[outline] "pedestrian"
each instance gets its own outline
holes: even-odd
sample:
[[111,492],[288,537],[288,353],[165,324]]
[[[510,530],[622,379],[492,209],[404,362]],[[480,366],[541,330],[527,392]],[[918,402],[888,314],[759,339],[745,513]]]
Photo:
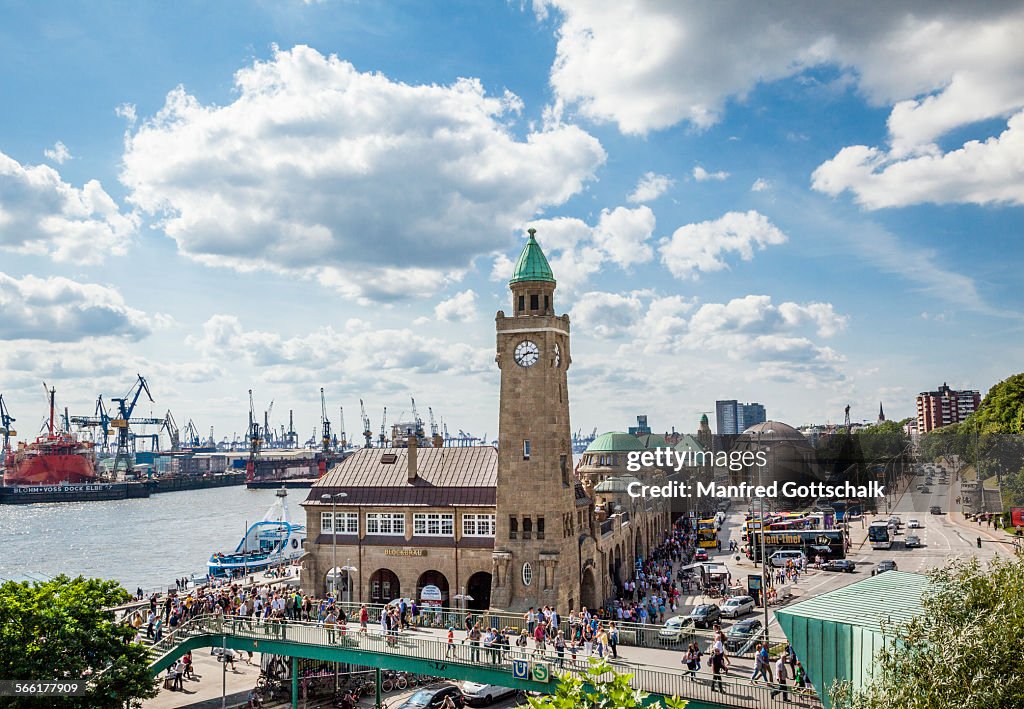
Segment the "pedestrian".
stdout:
[[564,653],[566,645],[565,639],[562,631],[558,631],[556,635],[554,643],[556,652],[558,665],[561,667],[564,662]]
[[764,658],[761,651],[763,647],[761,643],[757,643],[754,655],[754,669],[750,679],[753,682],[757,681],[759,678],[769,682],[768,672]]
[[689,671],[689,680],[695,681],[697,672],[700,668],[700,662],[701,654],[697,643],[690,643],[687,652],[682,661],[687,667]]
[[455,650],[454,647],[454,627],[450,625],[447,632],[446,659],[454,657]]
[[609,628],[607,634],[608,646],[613,659],[618,659],[617,649],[618,641],[618,630],[614,622],[609,624]]
[[801,694],[807,692],[808,679],[804,668],[798,659],[795,664],[794,673],[794,683],[795,691],[799,690]]
[[183,657],[184,667],[184,676],[194,680],[195,676],[193,665],[192,651],[188,651]]
[[468,636],[471,647],[471,660],[474,662],[479,662],[480,656],[479,650],[482,634],[479,622],[476,622],[469,632]]
[[366,633],[368,632],[367,628],[369,617],[368,611],[366,605],[361,605],[359,618],[360,624],[360,633]]
[[716,691],[715,688],[717,682],[719,689],[718,691],[725,692],[722,678],[722,674],[728,670],[728,662],[724,653],[716,648],[712,653],[711,658],[712,678],[711,687],[712,691]]
[[788,660],[787,654],[783,653],[776,662],[775,667],[775,676],[776,688],[771,693],[771,698],[774,698],[781,693],[784,701],[789,702],[787,686],[788,672],[787,664]]

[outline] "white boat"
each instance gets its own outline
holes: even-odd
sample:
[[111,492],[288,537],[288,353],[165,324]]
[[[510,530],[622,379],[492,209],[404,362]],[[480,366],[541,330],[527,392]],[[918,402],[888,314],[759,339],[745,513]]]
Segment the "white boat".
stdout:
[[276,492],[276,500],[262,520],[251,525],[233,552],[227,553],[216,552],[211,555],[208,564],[210,577],[227,577],[251,574],[287,564],[301,557],[304,552],[303,545],[306,537],[304,525],[294,524],[290,521],[286,500],[287,490],[282,488]]

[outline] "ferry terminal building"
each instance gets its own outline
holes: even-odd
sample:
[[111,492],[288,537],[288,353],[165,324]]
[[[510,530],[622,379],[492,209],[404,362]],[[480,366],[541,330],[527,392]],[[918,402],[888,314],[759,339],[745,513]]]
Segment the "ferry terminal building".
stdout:
[[[596,608],[615,595],[616,586],[631,577],[634,553],[646,556],[672,522],[668,501],[660,498],[626,505],[614,482],[599,489],[591,475],[580,479],[573,470],[567,372],[571,363],[569,317],[554,314],[555,278],[531,228],[510,282],[512,315],[496,314],[496,362],[501,372],[498,446],[448,448],[422,445],[414,434],[403,447],[358,449],[314,484],[304,503],[307,537],[302,576],[304,592],[323,595],[336,574],[341,596],[355,602],[385,603],[401,597],[458,607],[457,594],[472,596],[466,607],[521,611],[550,604],[563,613],[583,607]],[[641,480],[665,479],[663,470],[644,469],[634,474]]]

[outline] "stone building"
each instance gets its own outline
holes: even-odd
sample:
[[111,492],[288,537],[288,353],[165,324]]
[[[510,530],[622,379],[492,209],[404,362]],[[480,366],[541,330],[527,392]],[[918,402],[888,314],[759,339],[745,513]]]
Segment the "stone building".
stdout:
[[420,597],[425,587],[449,606],[460,592],[473,597],[468,605],[520,611],[530,606],[553,605],[563,612],[583,606],[596,607],[613,595],[616,585],[630,576],[635,553],[646,555],[671,522],[666,504],[649,502],[615,512],[606,497],[599,515],[592,496],[573,469],[567,372],[571,363],[569,317],[555,314],[554,297],[556,282],[532,229],[509,282],[512,299],[511,316],[500,310],[496,316],[496,362],[500,372],[499,428],[498,447],[418,448],[413,436],[406,447],[360,449],[315,484],[303,505],[307,516],[307,554],[303,557],[305,590],[323,594],[334,572],[353,600],[380,602],[399,597]]

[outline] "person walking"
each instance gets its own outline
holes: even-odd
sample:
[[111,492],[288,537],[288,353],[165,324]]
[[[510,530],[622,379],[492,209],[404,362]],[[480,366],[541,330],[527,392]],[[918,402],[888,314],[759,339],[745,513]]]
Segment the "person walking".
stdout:
[[722,674],[728,670],[728,662],[724,653],[716,648],[712,653],[710,662],[712,670],[712,678],[711,687],[712,691],[716,691],[715,688],[716,682],[719,688],[718,691],[725,692],[722,678]]
[[611,653],[612,659],[618,659],[617,649],[618,641],[618,630],[615,623],[613,621],[609,626],[607,633],[608,646]]
[[562,667],[564,663],[564,655],[566,644],[566,642],[562,631],[558,631],[555,638],[554,643],[559,667]]
[[480,656],[480,645],[482,634],[479,622],[476,622],[473,626],[468,635],[471,647],[471,660],[474,662],[479,662]]
[[700,667],[701,652],[697,643],[690,643],[687,652],[682,661],[687,666],[689,673],[689,679],[696,682],[696,674]]
[[771,697],[774,698],[781,693],[783,701],[789,702],[787,685],[788,673],[788,666],[787,668],[788,657],[784,652],[775,663],[775,679],[776,687],[771,693]]
[[754,654],[754,670],[750,677],[751,682],[755,682],[760,678],[767,682],[770,682],[764,658],[761,651],[763,647],[761,643],[757,643]]
[[453,658],[455,654],[454,639],[454,626],[449,626],[447,633],[446,656],[445,654],[446,659]]

